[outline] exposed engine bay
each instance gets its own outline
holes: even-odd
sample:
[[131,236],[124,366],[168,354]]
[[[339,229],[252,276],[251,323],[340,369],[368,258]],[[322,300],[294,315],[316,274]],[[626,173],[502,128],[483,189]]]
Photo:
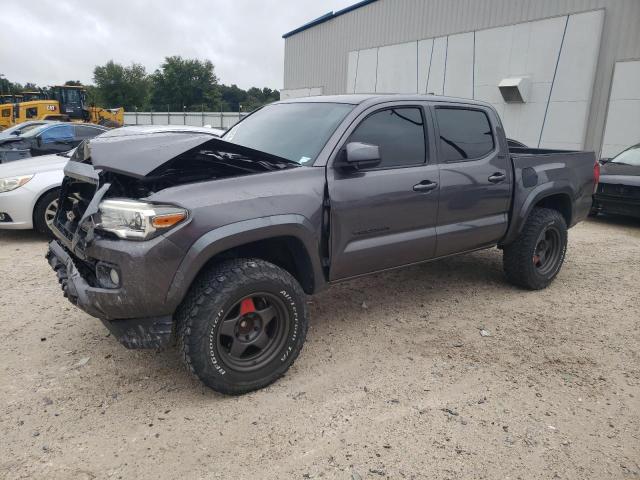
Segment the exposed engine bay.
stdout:
[[118,238],[111,233],[101,230],[95,220],[102,202],[111,199],[143,200],[156,192],[179,185],[248,175],[299,167],[296,162],[244,147],[201,133],[175,132],[167,133],[116,135],[114,131],[80,145],[65,168],[65,178],[62,185],[60,203],[53,226],[68,240],[67,247],[83,260],[85,247],[92,241],[97,230],[101,236]]

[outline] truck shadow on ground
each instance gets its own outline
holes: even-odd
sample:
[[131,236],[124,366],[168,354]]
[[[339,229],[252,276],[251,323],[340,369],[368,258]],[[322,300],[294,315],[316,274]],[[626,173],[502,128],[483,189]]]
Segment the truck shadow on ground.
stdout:
[[[498,249],[489,249],[379,273],[335,285],[309,299],[311,330],[302,356],[287,377],[294,380],[297,375],[305,375],[306,370],[314,368],[319,354],[325,347],[326,339],[338,334],[348,339],[355,339],[372,324],[389,329],[424,329],[427,322],[434,331],[428,335],[435,337],[442,330],[460,327],[454,318],[449,318],[451,310],[443,309],[442,302],[453,303],[470,295],[491,296],[498,292],[504,294],[513,293],[516,289],[507,283],[502,272],[502,255]],[[112,338],[107,343],[103,340],[106,332],[99,321],[81,314],[82,322],[87,321],[91,326],[85,324],[98,343],[93,356],[113,356],[114,369],[98,367],[105,382],[116,384],[120,381],[133,384],[142,376],[149,376],[149,395],[157,391],[175,391],[183,400],[197,404],[204,394],[205,398],[226,398],[208,389],[187,373],[177,348],[171,347],[161,351],[128,351]],[[17,249],[26,244],[36,245],[44,250],[49,239],[32,231],[0,231],[0,248]],[[287,381],[274,391],[289,390],[291,386]],[[119,370],[125,379],[110,376]],[[371,334],[376,336],[382,333],[374,329]],[[337,351],[336,357],[345,353]],[[423,316],[429,310],[429,317]],[[372,357],[378,354],[372,350]]]
[[[431,312],[428,319],[423,315],[432,305],[445,299],[459,299],[488,290],[504,289],[505,293],[517,290],[507,283],[502,272],[502,253],[496,249],[492,249],[393,270],[334,285],[316,296],[309,297],[310,317],[310,329],[302,356],[286,378],[291,379],[304,374],[304,370],[311,367],[305,364],[305,356],[316,356],[324,347],[325,340],[339,334],[342,338],[357,338],[363,330],[370,329],[370,323],[376,323],[378,327],[404,330],[408,328],[424,329],[428,322],[434,330],[434,338],[439,330],[457,328],[455,320],[446,316],[440,316],[440,306]],[[197,380],[186,375],[180,354],[175,347],[159,352],[141,353],[146,360],[144,368],[161,376],[158,381],[169,384],[168,390],[179,391],[183,398],[199,402],[203,394],[209,398],[226,398],[202,386]],[[135,361],[122,353],[118,355],[123,362]],[[278,391],[291,388],[286,380],[285,387],[276,387]],[[313,365],[318,359],[310,357],[308,361]],[[343,352],[335,351],[335,356],[341,356]],[[370,351],[371,356],[379,355],[374,351]],[[121,348],[114,343],[112,348]],[[375,328],[371,335],[377,335]]]
[[0,244],[17,245],[27,243],[31,244],[36,243],[41,243],[45,246],[50,240],[48,237],[33,230],[0,230]]

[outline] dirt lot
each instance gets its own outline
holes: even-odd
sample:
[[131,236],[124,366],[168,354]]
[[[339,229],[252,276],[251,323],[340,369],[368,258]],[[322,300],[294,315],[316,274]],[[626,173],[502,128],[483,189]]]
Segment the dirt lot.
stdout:
[[[580,225],[570,232],[570,246],[564,268],[552,287],[542,292],[522,292],[504,283],[500,251],[492,250],[379,275],[334,287],[311,300],[312,320],[307,342],[300,358],[285,377],[267,389],[237,398],[224,397],[207,390],[185,373],[175,351],[127,351],[108,335],[101,323],[66,303],[44,258],[46,242],[29,232],[0,232],[0,406],[0,478],[191,478],[328,478],[351,479],[379,478],[596,479],[640,479],[640,222],[600,218]],[[492,335],[480,336],[481,327]]]

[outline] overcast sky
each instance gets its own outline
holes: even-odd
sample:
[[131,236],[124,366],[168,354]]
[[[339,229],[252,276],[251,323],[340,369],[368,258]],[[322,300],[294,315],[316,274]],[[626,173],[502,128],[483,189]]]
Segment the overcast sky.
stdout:
[[101,65],[112,59],[121,64],[142,63],[150,74],[159,66],[165,56],[178,55],[185,57],[212,60],[221,83],[230,84],[234,83],[243,88],[258,87],[282,88],[284,45],[282,34],[326,13],[353,4],[357,0],[108,0],[98,1],[76,0],[2,0],[2,13],[0,17],[0,73],[10,80],[18,83],[34,82],[41,86],[58,84],[70,79],[92,84],[92,73],[95,65]]

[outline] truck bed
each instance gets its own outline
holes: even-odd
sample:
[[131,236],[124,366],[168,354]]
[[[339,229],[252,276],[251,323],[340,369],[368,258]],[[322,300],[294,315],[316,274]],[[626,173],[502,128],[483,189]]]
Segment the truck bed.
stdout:
[[563,213],[569,228],[586,218],[592,205],[592,196],[594,189],[594,175],[593,171],[596,160],[594,152],[551,149],[529,148],[511,148],[509,150],[514,176],[513,198],[510,224],[505,239],[501,243],[506,244],[513,240],[521,230],[523,219],[527,218],[529,212],[548,191],[554,191],[554,196],[562,196],[566,201],[566,208]]

